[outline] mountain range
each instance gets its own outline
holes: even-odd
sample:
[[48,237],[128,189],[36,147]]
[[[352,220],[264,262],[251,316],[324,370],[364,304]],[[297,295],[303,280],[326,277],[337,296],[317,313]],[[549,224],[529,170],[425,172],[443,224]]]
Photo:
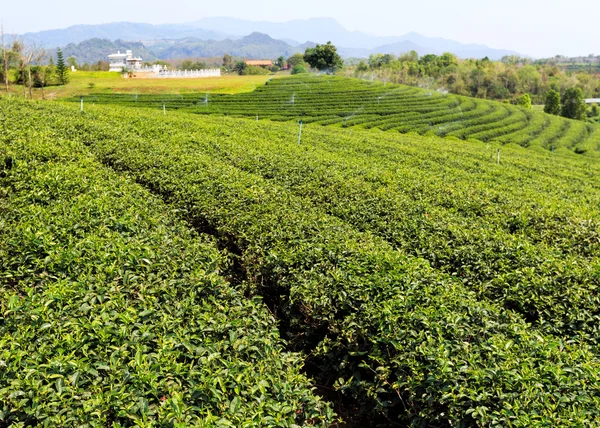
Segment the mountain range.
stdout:
[[[316,18],[304,20],[294,20],[282,23],[243,20],[223,17],[205,18],[192,22],[181,24],[166,24],[158,25],[124,22],[95,25],[79,25],[57,30],[48,30],[35,33],[27,33],[23,35],[25,39],[49,48],[62,47],[83,42],[90,39],[120,40],[134,42],[140,42],[147,48],[154,51],[159,58],[178,58],[182,55],[193,56],[214,56],[229,53],[236,56],[231,49],[238,49],[242,56],[248,56],[244,52],[265,52],[259,56],[270,58],[275,51],[281,55],[299,50],[304,44],[325,43],[329,40],[338,47],[342,56],[364,58],[373,53],[387,53],[398,54],[413,50],[421,54],[451,52],[462,58],[481,58],[486,56],[492,59],[499,59],[506,55],[518,55],[514,51],[492,48],[479,44],[466,44],[440,38],[429,37],[413,32],[401,36],[381,37],[358,31],[348,31],[333,18]],[[253,48],[243,50],[240,44],[255,44]],[[259,41],[256,33],[270,36]],[[210,52],[210,55],[187,55],[191,53]],[[262,51],[255,45],[268,43]]]

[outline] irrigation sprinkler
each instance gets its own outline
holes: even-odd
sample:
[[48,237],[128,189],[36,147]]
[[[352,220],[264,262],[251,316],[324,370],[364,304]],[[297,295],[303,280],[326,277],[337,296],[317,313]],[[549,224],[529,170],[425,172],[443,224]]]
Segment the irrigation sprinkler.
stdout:
[[163,115],[166,115],[166,107],[164,102],[163,105]]
[[256,122],[260,121],[259,120],[259,117],[257,113],[256,118]]
[[497,163],[499,166],[500,162],[500,149],[498,149],[497,152]]
[[84,101],[84,97],[82,96],[80,96],[80,112],[83,112],[84,106],[83,108]]
[[300,146],[301,142],[301,139],[303,123],[301,119],[299,123],[300,127],[299,125],[298,143]]

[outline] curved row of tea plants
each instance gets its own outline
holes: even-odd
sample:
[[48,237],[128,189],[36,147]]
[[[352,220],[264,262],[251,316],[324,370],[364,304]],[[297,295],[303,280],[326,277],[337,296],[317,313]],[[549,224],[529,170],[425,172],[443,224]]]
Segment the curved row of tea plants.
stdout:
[[176,219],[176,212],[139,186],[117,175],[96,161],[82,144],[73,142],[63,131],[69,120],[55,115],[52,109],[0,102],[0,246],[0,426],[163,426],[184,427],[327,426],[334,420],[330,407],[315,395],[306,377],[300,373],[303,361],[299,355],[285,352],[273,318],[260,299],[249,299],[222,279],[229,263],[209,237],[192,233],[185,223]]
[[[273,125],[254,125],[261,130],[241,141],[232,137],[216,146],[186,121],[182,121],[178,141],[227,160],[240,168],[272,179],[362,230],[370,230],[404,251],[426,259],[434,266],[457,276],[480,295],[515,310],[550,333],[576,338],[583,337],[590,343],[599,344],[600,300],[596,292],[600,282],[600,222],[597,165],[573,159],[567,168],[559,169],[555,158],[530,153],[526,162],[514,161],[524,154],[518,153],[499,166],[478,146],[472,151],[462,144],[455,160],[415,141],[416,149],[409,150],[392,142],[382,149],[385,140],[372,138],[369,133],[343,134],[343,143],[337,143],[343,153],[330,153],[336,133],[313,132],[306,127],[303,145],[309,145],[313,150],[290,143],[290,133],[284,134]],[[146,138],[161,138],[161,125],[144,128]],[[474,159],[482,164],[472,173]],[[433,170],[429,161],[442,163]],[[452,181],[452,189],[447,189],[447,181]],[[472,155],[463,162],[466,152]],[[325,134],[327,142],[319,143]]]
[[[189,219],[208,226],[240,252],[240,263],[255,291],[271,299],[295,346],[312,351],[308,364],[321,380],[355,398],[366,412],[382,413],[393,420],[397,418],[416,425],[453,423],[459,425],[565,426],[590,423],[600,415],[600,361],[587,345],[544,335],[512,311],[481,300],[458,279],[435,270],[421,259],[402,254],[375,234],[360,231],[274,181],[240,169],[193,144],[182,144],[181,139],[191,129],[197,129],[193,139],[204,138],[205,143],[226,148],[226,141],[256,138],[265,130],[252,122],[218,118],[198,120],[188,117],[165,118],[160,115],[122,109],[98,109],[97,113],[78,116],[74,109],[63,108],[60,113],[71,118],[61,124],[62,129],[85,142],[104,163],[138,181],[173,204]],[[147,126],[161,132],[144,136]],[[295,126],[279,125],[291,133]]]
[[233,95],[215,94],[140,95],[134,94],[100,94],[88,96],[86,102],[119,104],[125,106],[172,109],[180,109],[199,114],[222,114],[230,116],[287,121],[315,122],[324,125],[356,126],[442,136],[451,135],[463,139],[478,139],[484,141],[512,142],[524,146],[535,146],[550,150],[562,147],[582,153],[595,153],[600,151],[600,136],[596,133],[597,125],[574,121],[495,102],[443,94],[423,89],[331,76],[295,76],[288,78],[274,79],[253,92]]
[[[526,163],[514,164],[512,159],[524,153],[507,151],[502,155],[508,158],[500,166],[479,147],[479,153],[463,143],[456,160],[435,152],[440,143],[414,142],[418,148],[411,150],[388,139],[390,144],[381,149],[381,138],[372,138],[366,132],[344,135],[338,150],[332,150],[332,140],[341,137],[331,132],[322,143],[323,132],[306,129],[302,145],[289,144],[289,135],[272,126],[253,125],[258,129],[243,139],[229,138],[215,144],[212,138],[182,120],[177,140],[180,145],[212,154],[242,169],[269,179],[358,228],[376,233],[404,252],[427,259],[435,267],[457,276],[480,295],[518,312],[550,333],[599,344],[600,300],[596,291],[600,285],[600,176],[592,171],[599,165],[575,160],[557,174],[557,159],[530,153]],[[161,138],[162,126],[145,127],[143,135],[149,139]],[[432,168],[431,161],[446,164]],[[474,160],[481,164],[473,171]],[[561,163],[569,159],[558,158]]]

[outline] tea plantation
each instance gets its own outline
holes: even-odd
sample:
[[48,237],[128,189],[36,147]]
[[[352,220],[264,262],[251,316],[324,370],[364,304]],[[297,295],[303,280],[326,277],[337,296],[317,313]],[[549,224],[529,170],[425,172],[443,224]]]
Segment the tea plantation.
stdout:
[[[233,95],[219,94],[144,95],[130,94],[97,94],[84,97],[84,102],[117,104],[127,106],[173,109],[180,109],[200,114],[220,114],[238,117],[248,117],[281,121],[300,121],[324,125],[353,126],[406,133],[413,133],[516,144],[526,147],[541,148],[553,151],[559,148],[564,148],[580,153],[598,154],[600,150],[600,125],[561,118],[503,103],[445,94],[419,88],[331,76],[294,76],[290,78],[274,79],[252,92]],[[79,102],[79,96],[70,100]]]
[[[209,98],[205,105],[184,99],[162,106],[161,100],[139,96],[137,104],[153,109],[131,109],[127,96],[115,95],[80,105],[0,99],[0,426],[358,426],[495,426],[540,427],[594,426],[600,418],[600,161],[596,156],[598,132],[594,126],[490,102],[425,93],[419,89],[355,81],[343,91],[340,78],[301,78],[276,79],[254,93]],[[306,123],[299,140],[298,117]]]

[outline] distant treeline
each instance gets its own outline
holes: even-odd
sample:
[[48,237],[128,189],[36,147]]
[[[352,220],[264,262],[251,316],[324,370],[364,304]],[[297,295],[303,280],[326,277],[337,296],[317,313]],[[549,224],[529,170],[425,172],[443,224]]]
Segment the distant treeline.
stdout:
[[364,78],[372,78],[385,81],[448,91],[455,94],[487,99],[515,101],[524,94],[529,94],[534,104],[543,104],[547,93],[554,90],[563,94],[570,88],[580,88],[586,98],[600,98],[600,57],[568,58],[559,56],[551,59],[534,60],[513,56],[505,57],[500,61],[492,61],[487,58],[481,59],[460,59],[450,53],[439,55],[425,55],[421,57],[414,51],[400,56],[385,54],[371,55],[368,60],[362,60],[347,68],[347,73]]

